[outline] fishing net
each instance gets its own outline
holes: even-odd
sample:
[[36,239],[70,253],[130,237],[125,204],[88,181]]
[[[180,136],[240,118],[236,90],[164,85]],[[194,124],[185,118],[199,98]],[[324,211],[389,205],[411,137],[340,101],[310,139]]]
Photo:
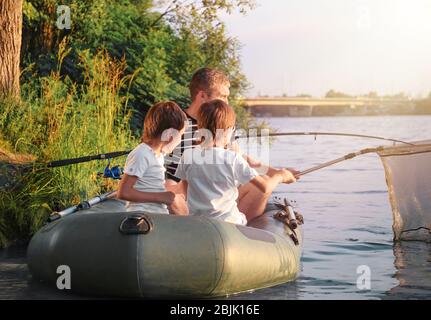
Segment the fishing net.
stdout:
[[411,146],[396,146],[386,148],[379,153],[384,166],[389,193],[390,202],[392,207],[393,215],[393,227],[395,240],[411,240],[431,242],[431,139],[430,141],[418,142]]

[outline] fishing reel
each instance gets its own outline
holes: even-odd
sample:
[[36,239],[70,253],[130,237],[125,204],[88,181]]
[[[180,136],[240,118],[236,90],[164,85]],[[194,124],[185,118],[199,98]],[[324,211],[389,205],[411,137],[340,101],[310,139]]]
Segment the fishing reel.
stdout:
[[98,177],[102,177],[108,179],[121,180],[122,175],[124,174],[124,169],[119,166],[118,165],[111,168],[111,162],[109,158],[108,163],[108,164],[105,168],[103,173],[101,172],[98,173]]
[[296,201],[290,201],[286,198],[281,199],[277,197],[274,198],[275,202],[274,203],[277,208],[281,210],[273,217],[283,222],[284,222],[293,230],[297,229],[298,225],[304,224],[304,219],[302,215],[295,210]]

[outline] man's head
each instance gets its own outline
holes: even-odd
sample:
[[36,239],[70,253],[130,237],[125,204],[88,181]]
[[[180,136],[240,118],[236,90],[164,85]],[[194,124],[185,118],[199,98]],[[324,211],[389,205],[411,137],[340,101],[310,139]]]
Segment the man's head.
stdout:
[[217,70],[209,68],[201,68],[195,72],[190,83],[190,92],[193,103],[202,104],[213,100],[218,99],[228,103],[228,98],[230,94],[230,83],[228,77],[223,73]]

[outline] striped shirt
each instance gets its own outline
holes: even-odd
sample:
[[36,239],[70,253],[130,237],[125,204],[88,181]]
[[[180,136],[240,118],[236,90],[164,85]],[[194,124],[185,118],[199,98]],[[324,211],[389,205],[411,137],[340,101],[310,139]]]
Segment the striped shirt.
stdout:
[[166,175],[166,179],[174,180],[174,181],[178,182],[182,180],[175,176],[178,165],[185,150],[192,148],[199,143],[196,137],[196,133],[198,128],[197,125],[197,120],[187,114],[188,125],[183,136],[182,137],[181,142],[174,150],[171,154],[166,156],[165,159]]

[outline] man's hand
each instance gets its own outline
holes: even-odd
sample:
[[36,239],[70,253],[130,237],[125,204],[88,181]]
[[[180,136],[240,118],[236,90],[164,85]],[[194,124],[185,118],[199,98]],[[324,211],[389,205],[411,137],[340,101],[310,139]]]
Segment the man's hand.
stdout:
[[185,196],[182,194],[176,194],[174,200],[171,205],[168,206],[169,212],[172,214],[181,216],[185,216],[189,215],[189,212],[187,204],[185,200]]
[[168,191],[160,194],[161,198],[161,200],[160,202],[165,204],[169,206],[172,205],[176,197],[176,194],[174,192]]

